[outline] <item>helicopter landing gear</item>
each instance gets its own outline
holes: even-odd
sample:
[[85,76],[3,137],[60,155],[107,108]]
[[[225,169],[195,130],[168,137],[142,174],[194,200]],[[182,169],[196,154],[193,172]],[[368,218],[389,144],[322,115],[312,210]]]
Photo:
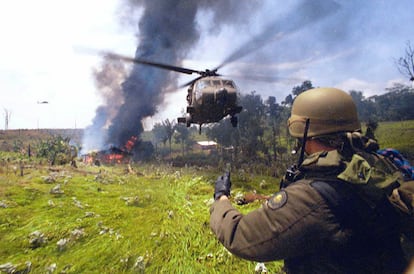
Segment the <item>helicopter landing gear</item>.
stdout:
[[230,121],[233,127],[237,127],[238,123],[238,118],[235,116],[231,116],[231,117]]
[[181,117],[177,118],[178,123],[186,123],[186,118],[184,117]]
[[187,127],[190,127],[191,125],[192,120],[191,117],[187,116],[185,117],[181,117],[177,118],[178,123],[185,123]]

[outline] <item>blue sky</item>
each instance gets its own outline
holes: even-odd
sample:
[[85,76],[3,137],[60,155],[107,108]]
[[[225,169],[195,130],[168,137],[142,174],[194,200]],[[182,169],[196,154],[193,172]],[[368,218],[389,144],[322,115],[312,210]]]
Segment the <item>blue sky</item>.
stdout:
[[[79,53],[76,49],[82,47],[111,50],[133,57],[140,33],[135,27],[139,19],[139,11],[128,21],[129,13],[122,8],[123,1],[117,0],[60,1],[44,0],[37,1],[17,0],[0,2],[0,31],[2,38],[0,49],[0,99],[1,114],[0,128],[4,128],[4,110],[11,112],[9,128],[80,128],[88,126],[94,117],[96,108],[103,102],[94,84],[92,69],[100,66],[101,57]],[[294,85],[299,85],[304,80],[311,80],[314,86],[333,86],[348,90],[362,90],[366,96],[382,93],[394,82],[412,84],[399,73],[394,62],[399,57],[403,55],[408,40],[414,43],[412,0],[368,1],[352,1],[340,0],[339,10],[314,24],[304,26],[294,33],[283,33],[288,27],[280,26],[281,32],[263,47],[245,57],[223,67],[221,73],[230,75],[248,73],[255,75],[269,75],[282,77],[281,81],[268,83],[246,80],[241,77],[234,78],[243,94],[255,90],[264,97],[274,95],[279,103],[288,95]],[[242,20],[217,27],[208,12],[200,12],[199,19],[200,38],[183,61],[184,66],[196,69],[213,68],[244,43],[259,33],[278,18],[295,11],[296,1],[255,1],[256,7]],[[163,104],[158,107],[160,113],[147,122],[148,126],[161,119],[178,117],[185,106],[185,89],[166,95]],[[192,79],[178,75],[179,83]],[[47,100],[49,104],[37,104]]]

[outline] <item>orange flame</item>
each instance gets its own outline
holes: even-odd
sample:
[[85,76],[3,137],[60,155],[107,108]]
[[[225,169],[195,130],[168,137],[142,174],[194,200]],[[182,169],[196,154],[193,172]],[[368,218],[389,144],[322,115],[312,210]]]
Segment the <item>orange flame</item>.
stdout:
[[131,137],[127,142],[125,145],[125,149],[129,152],[131,151],[135,144],[138,139],[139,138],[135,136],[131,136]]

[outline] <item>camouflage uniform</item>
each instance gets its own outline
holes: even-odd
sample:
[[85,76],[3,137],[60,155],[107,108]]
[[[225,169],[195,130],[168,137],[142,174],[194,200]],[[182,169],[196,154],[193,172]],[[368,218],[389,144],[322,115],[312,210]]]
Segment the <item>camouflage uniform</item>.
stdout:
[[221,243],[232,253],[242,258],[262,262],[284,259],[286,271],[290,273],[402,273],[406,264],[400,244],[399,232],[396,228],[397,218],[395,212],[384,194],[371,192],[371,186],[379,182],[392,182],[395,170],[386,170],[378,168],[369,169],[365,166],[373,163],[362,157],[376,157],[368,154],[353,156],[346,160],[336,149],[335,151],[316,153],[305,160],[302,166],[300,178],[275,194],[260,208],[244,215],[234,208],[228,200],[216,201],[211,208],[211,228]]
[[[388,199],[396,182],[402,181],[398,169],[374,152],[379,147],[376,143],[361,136],[357,110],[351,96],[344,91],[334,88],[316,88],[303,92],[295,98],[288,123],[289,134],[301,141],[302,149],[299,160],[299,173],[290,173],[288,184],[275,194],[260,208],[244,216],[231,205],[230,201],[219,199],[220,195],[229,195],[231,184],[230,180],[218,180],[215,185],[215,202],[211,208],[211,228],[219,240],[229,250],[236,255],[246,259],[262,262],[284,259],[287,273],[402,273],[406,264],[400,242],[400,224],[397,212]],[[303,152],[313,153],[302,162]]]

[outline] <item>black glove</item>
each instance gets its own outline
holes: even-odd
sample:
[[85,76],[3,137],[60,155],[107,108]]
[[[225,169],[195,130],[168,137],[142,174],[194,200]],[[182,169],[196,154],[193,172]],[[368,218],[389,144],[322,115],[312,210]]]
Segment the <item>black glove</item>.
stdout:
[[226,172],[223,176],[219,176],[215,184],[215,188],[214,197],[215,200],[219,199],[222,195],[230,196],[231,183],[230,178],[230,172]]

